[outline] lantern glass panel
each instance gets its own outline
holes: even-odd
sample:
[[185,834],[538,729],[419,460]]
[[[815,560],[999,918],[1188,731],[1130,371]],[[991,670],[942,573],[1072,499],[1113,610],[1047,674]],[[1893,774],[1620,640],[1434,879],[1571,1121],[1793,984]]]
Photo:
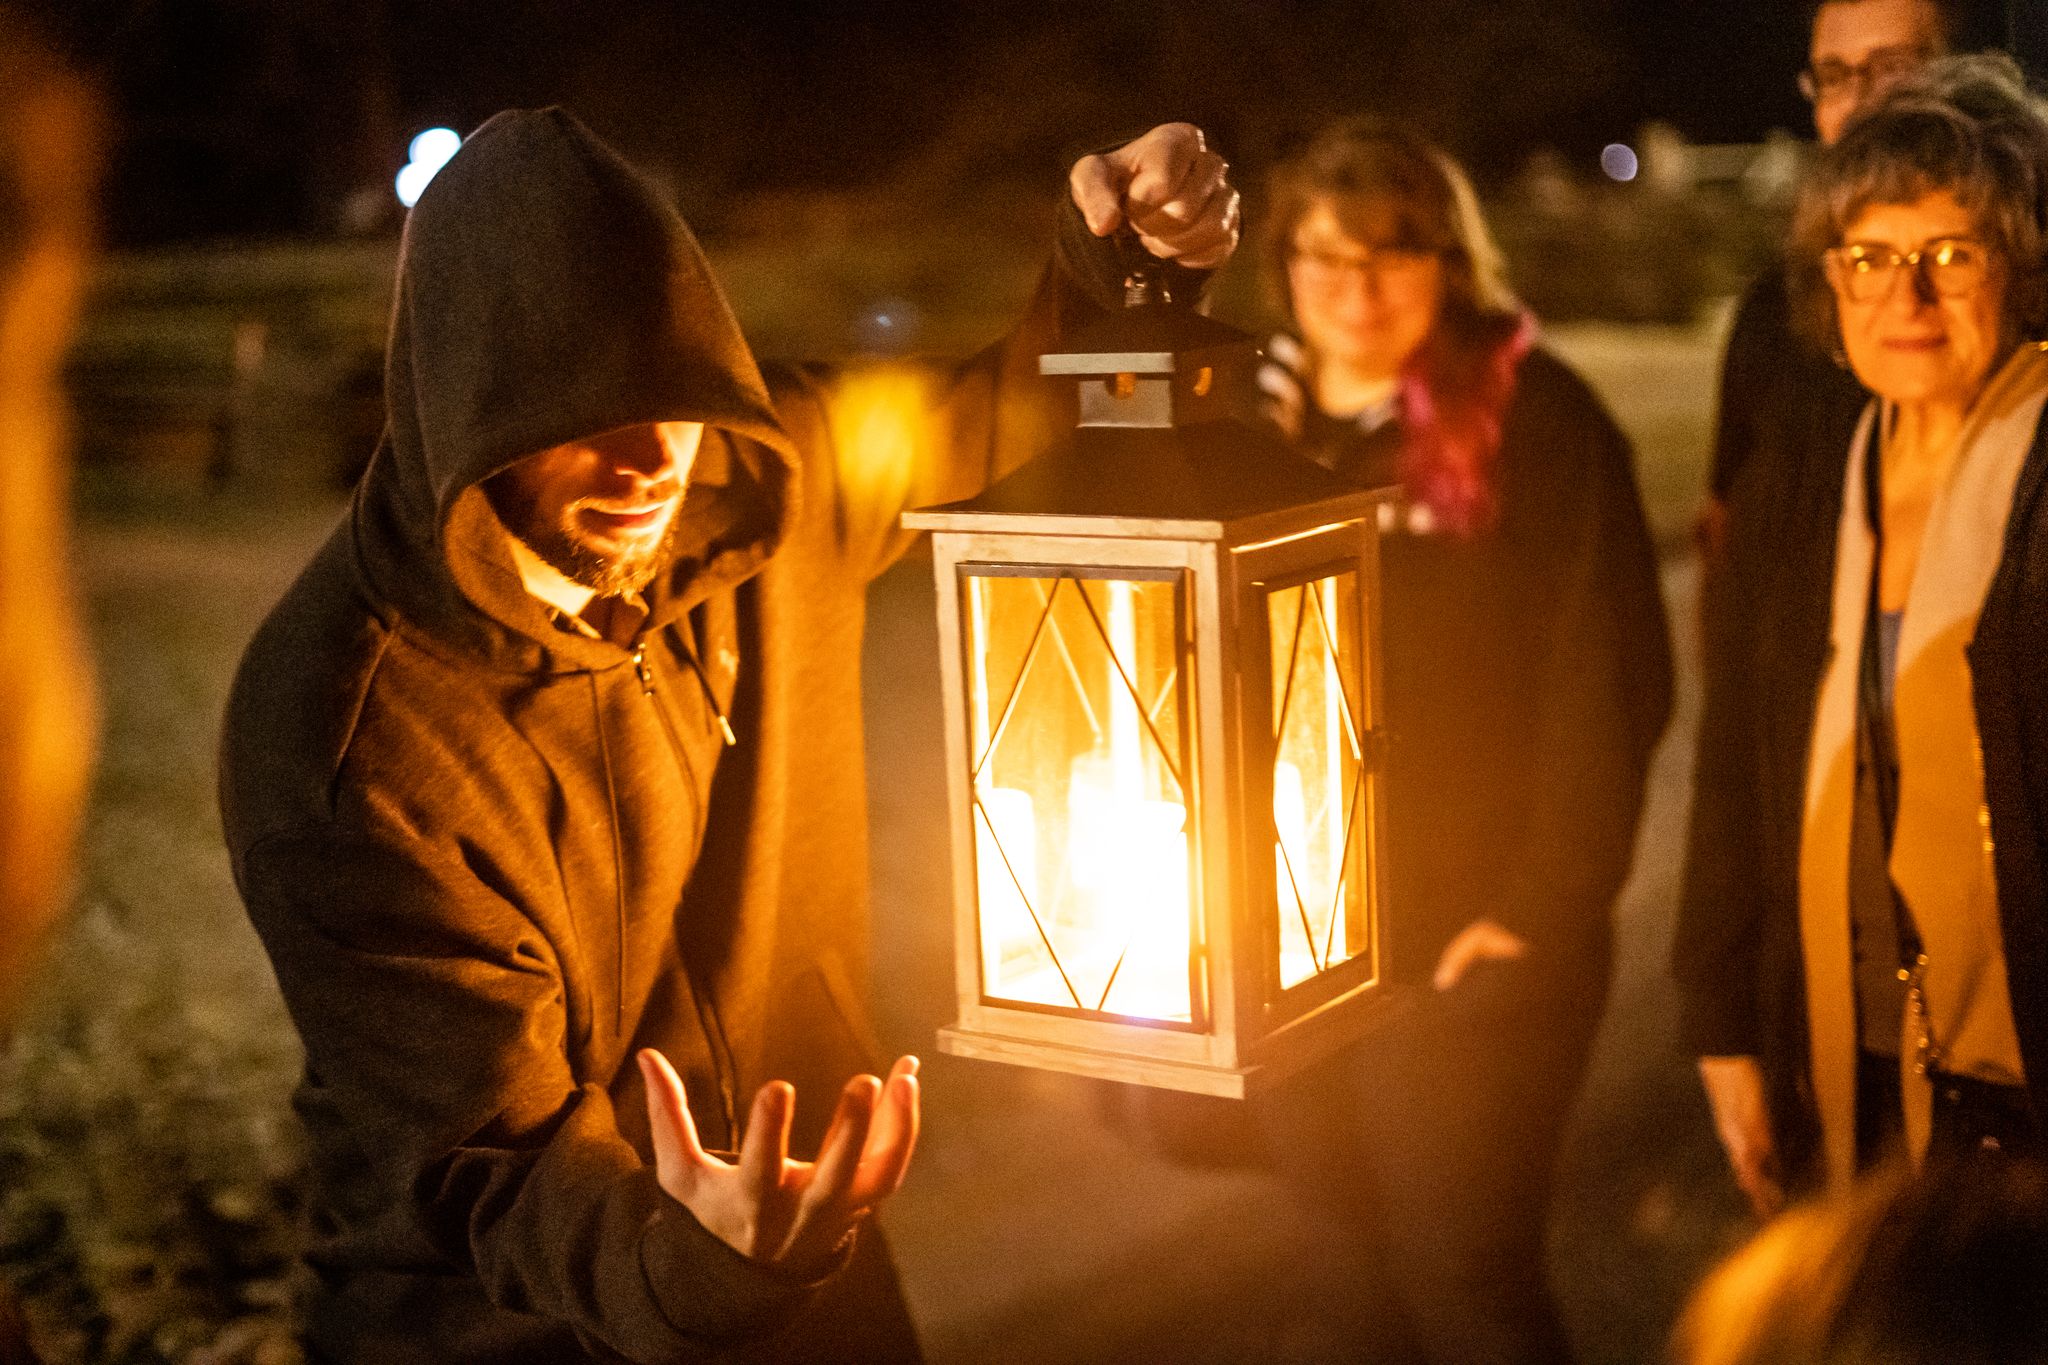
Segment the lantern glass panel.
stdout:
[[1182,642],[1183,591],[1179,572],[1120,571],[1112,578],[1086,570],[966,571],[962,576],[982,991],[991,1000],[1193,1027],[1198,1013],[1186,745],[1188,681]]
[[1369,792],[1361,735],[1365,733],[1359,587],[1355,572],[1343,572],[1268,593],[1275,753],[1273,788],[1280,986],[1288,989],[1369,951],[1373,942],[1373,889],[1367,857]]

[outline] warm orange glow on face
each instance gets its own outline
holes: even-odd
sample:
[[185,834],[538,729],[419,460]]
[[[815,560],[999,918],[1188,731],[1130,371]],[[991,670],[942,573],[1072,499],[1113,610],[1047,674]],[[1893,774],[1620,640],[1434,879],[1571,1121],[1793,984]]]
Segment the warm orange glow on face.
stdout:
[[553,446],[526,457],[492,477],[484,487],[505,527],[540,560],[581,589],[607,594],[643,589],[669,562],[669,540],[685,498],[705,427],[698,421],[667,421],[629,426]]
[[1401,244],[1393,204],[1371,200],[1345,215],[1336,201],[1323,197],[1303,217],[1290,244],[1288,279],[1294,319],[1312,354],[1360,378],[1386,381],[1397,376],[1433,330],[1443,303],[1443,263],[1437,255]]
[[1933,404],[1963,410],[1973,402],[2007,348],[2002,265],[1986,243],[1977,218],[1949,190],[1939,190],[1908,204],[1872,204],[1843,232],[1843,244],[1905,254],[1928,251],[1930,243],[1963,242],[1990,262],[1980,283],[1966,292],[1950,293],[1927,263],[1890,272],[1888,285],[1860,302],[1849,296],[1850,280],[1835,275],[1842,347],[1857,378],[1876,395],[1902,405]]
[[1809,79],[1820,78],[1812,90],[1816,130],[1823,144],[1833,144],[1854,115],[1878,100],[1905,75],[1942,52],[1945,45],[1940,16],[1932,0],[1857,0],[1853,3],[1822,4],[1814,19],[1809,56]]

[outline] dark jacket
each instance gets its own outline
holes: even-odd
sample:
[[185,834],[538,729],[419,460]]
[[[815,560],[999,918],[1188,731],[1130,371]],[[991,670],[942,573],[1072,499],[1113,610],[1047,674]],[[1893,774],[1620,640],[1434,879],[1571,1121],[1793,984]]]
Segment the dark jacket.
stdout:
[[[1737,690],[1747,654],[1758,645],[1751,610],[1736,599],[1748,590],[1725,586],[1733,563],[1752,573],[1748,558],[1766,528],[1736,526],[1743,516],[1776,517],[1785,496],[1827,497],[1825,490],[1806,481],[1832,477],[1837,509],[1847,448],[1867,395],[1853,375],[1795,328],[1788,267],[1781,257],[1760,273],[1740,300],[1724,355],[1708,484],[1709,497],[1723,510],[1727,531],[1704,547],[1699,634],[1706,700],[1695,771],[1694,842],[1688,868],[1699,857],[1700,819],[1715,818],[1707,787],[1731,782],[1722,765],[1734,761],[1722,732],[1740,722]],[[1801,1122],[1789,1122],[1780,1150],[1803,1162],[1817,1136]],[[1777,999],[1778,982],[1757,1003],[1789,1024],[1803,1008],[1799,997]],[[1769,956],[1797,951],[1795,918],[1772,927]],[[1776,1085],[1804,1085],[1803,1053],[1799,1064],[1770,1067]],[[1788,1093],[1773,1097],[1773,1111],[1790,1119],[1808,1108],[1804,1099]],[[1681,936],[1705,931],[1687,912],[1681,912]],[[1682,1026],[1690,1036],[1696,1032],[1695,1007],[1688,1001]],[[1824,594],[1821,619],[1814,640],[1826,634]],[[1694,879],[1688,872],[1686,896],[1693,896]]]
[[[1497,468],[1500,521],[1472,537],[1411,531],[1403,508],[1382,543],[1383,692],[1390,734],[1387,810],[1390,955],[1397,978],[1426,982],[1449,938],[1478,918],[1489,917],[1531,942],[1535,959],[1578,986],[1597,1017],[1610,955],[1610,910],[1630,868],[1650,757],[1672,711],[1672,664],[1655,554],[1640,504],[1629,443],[1583,380],[1540,347],[1523,359],[1505,415]],[[1398,418],[1368,435],[1324,420],[1304,427],[1305,450],[1364,487],[1393,483],[1400,439]]]
[[1845,448],[1867,397],[1856,377],[1796,329],[1786,264],[1780,259],[1761,272],[1741,299],[1724,353],[1709,482],[1711,496],[1726,503],[1744,472],[1754,467],[1773,467]]
[[[797,1151],[813,1149],[841,1082],[878,1061],[865,1016],[867,845],[858,679],[865,585],[906,543],[896,521],[903,507],[963,496],[1040,445],[1048,424],[1034,363],[1070,290],[1054,272],[1017,333],[955,374],[923,376],[880,421],[850,422],[822,370],[760,375],[687,228],[615,155],[559,110],[502,115],[480,129],[426,191],[406,228],[386,376],[389,426],[346,519],[265,622],[242,661],[227,713],[220,794],[235,877],[307,1050],[297,1107],[311,1137],[315,1347],[345,1361],[678,1360],[771,1329],[800,1308],[808,1288],[725,1248],[655,1185],[633,1051],[659,1046],[681,1070],[705,1145],[731,1148],[735,1116],[771,1077],[798,1086]],[[571,439],[659,419],[709,424],[682,513],[682,558],[648,593],[653,611],[633,649],[563,631],[523,588],[479,481],[527,454]],[[730,718],[738,746],[722,746],[714,707]]]
[[[1724,613],[1710,621],[1709,658],[1683,893],[1672,961],[1681,997],[1681,1043],[1698,1056],[1753,1055],[1761,1058],[1780,1152],[1794,1180],[1817,1179],[1818,1129],[1810,1089],[1799,911],[1799,863],[1810,743],[1818,690],[1827,664],[1835,555],[1849,448],[1847,439],[1837,451],[1816,450],[1744,477],[1734,500]],[[1968,649],[1995,850],[1994,861],[2011,999],[2034,1110],[2048,1118],[2048,723],[2048,671],[2041,667],[2048,634],[2048,445],[2039,434],[2016,488],[2001,564]]]

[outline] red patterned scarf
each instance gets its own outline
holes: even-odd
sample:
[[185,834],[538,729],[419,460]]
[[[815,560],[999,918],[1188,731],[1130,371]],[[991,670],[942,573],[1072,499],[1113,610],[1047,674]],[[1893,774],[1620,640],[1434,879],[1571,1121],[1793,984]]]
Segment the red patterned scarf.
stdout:
[[1504,431],[1504,415],[1514,395],[1521,363],[1535,342],[1536,328],[1531,315],[1519,313],[1482,320],[1467,338],[1451,341],[1441,327],[1414,355],[1400,377],[1399,388],[1403,438],[1397,471],[1409,496],[1430,509],[1438,526],[1467,539],[1493,527],[1499,515],[1496,463]]

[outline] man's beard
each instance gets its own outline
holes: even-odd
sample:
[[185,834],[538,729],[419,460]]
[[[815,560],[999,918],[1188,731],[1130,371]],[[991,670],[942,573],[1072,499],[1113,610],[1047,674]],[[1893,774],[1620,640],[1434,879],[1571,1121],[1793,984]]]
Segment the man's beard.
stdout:
[[579,500],[567,505],[556,523],[536,526],[532,507],[519,508],[517,517],[500,514],[512,533],[545,562],[576,584],[606,596],[643,590],[673,564],[681,521],[680,508],[671,514],[669,524],[660,537],[636,549],[607,552],[598,549],[576,522],[579,513],[596,505],[597,500]]

